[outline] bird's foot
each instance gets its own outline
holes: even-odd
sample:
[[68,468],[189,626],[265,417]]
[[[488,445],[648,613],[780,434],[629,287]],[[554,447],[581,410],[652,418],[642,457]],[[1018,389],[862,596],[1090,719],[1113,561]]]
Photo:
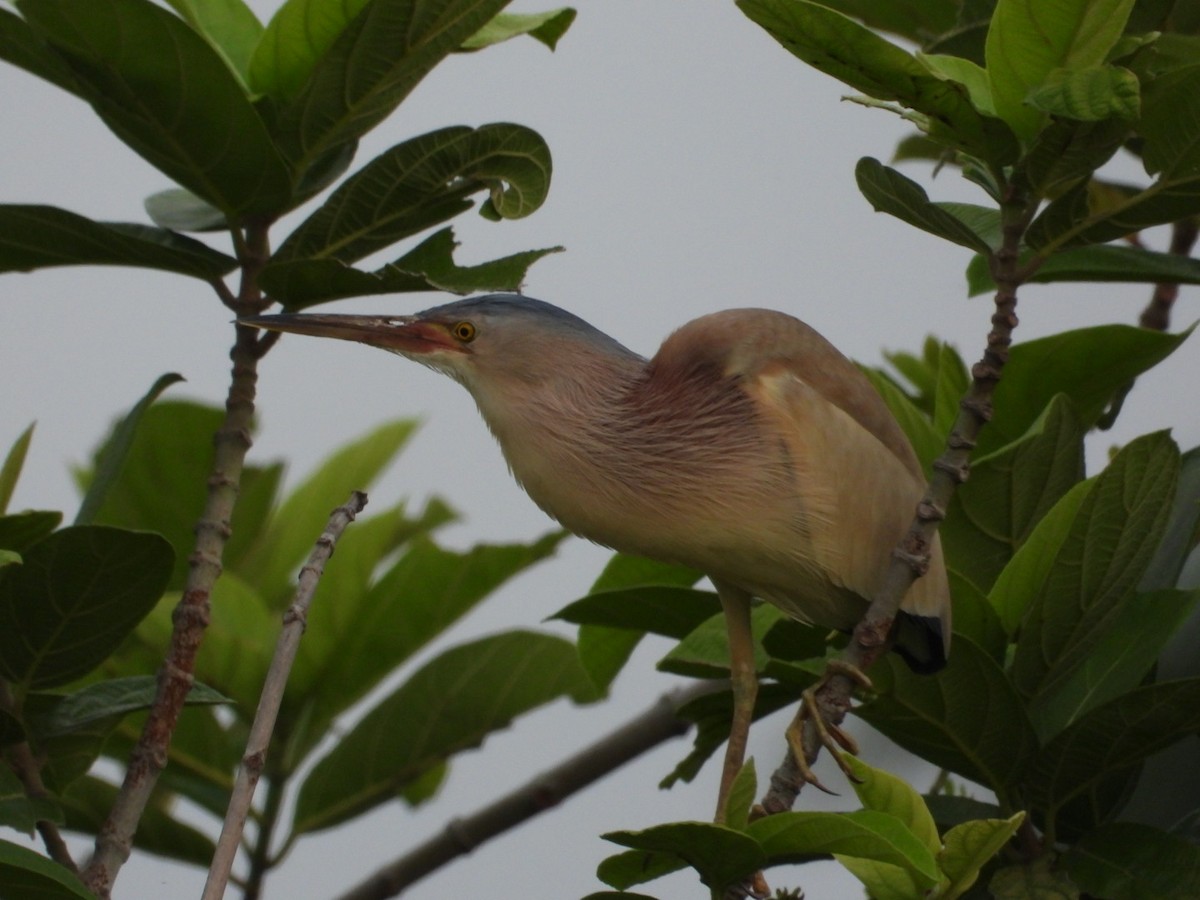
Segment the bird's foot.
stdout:
[[855,740],[839,726],[825,720],[818,701],[818,695],[833,677],[840,676],[848,678],[860,687],[870,690],[873,686],[867,675],[858,667],[840,660],[833,659],[828,662],[824,674],[816,684],[803,692],[800,708],[786,732],[787,741],[801,779],[805,782],[828,794],[837,794],[825,786],[813,772],[808,762],[803,740],[805,721],[811,721],[818,737],[819,742],[830,754],[848,779],[855,782],[859,781],[841,755],[842,750],[856,756],[858,752],[858,746]]

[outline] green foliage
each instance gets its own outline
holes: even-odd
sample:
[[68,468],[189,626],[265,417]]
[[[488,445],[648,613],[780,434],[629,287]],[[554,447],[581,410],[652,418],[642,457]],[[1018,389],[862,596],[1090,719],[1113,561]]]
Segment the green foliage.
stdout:
[[6,841],[0,841],[0,891],[4,896],[19,897],[40,900],[93,900],[94,895],[86,889],[80,881],[63,867],[32,851]]
[[[872,897],[900,900],[925,896],[936,887],[938,897],[957,898],[970,888],[996,851],[1010,839],[1025,817],[1019,813],[1007,819],[971,820],[954,826],[942,837],[923,798],[900,780],[850,757],[862,810],[848,813],[782,813],[747,823],[743,817],[730,817],[724,826],[692,822],[673,823],[642,830],[609,833],[604,838],[635,850],[607,858],[598,866],[598,878],[621,891],[687,866],[694,868],[703,882],[717,892],[766,867],[833,856],[861,880]],[[753,769],[750,763],[737,778],[753,795]]]
[[[242,0],[170,0],[170,11],[147,0],[21,0],[18,16],[0,9],[0,58],[81,97],[121,140],[179,186],[149,197],[146,208],[158,227],[98,222],[52,206],[0,205],[0,262],[0,271],[24,271],[53,265],[108,264],[153,267],[214,282],[238,266],[238,261],[176,231],[227,231],[237,249],[248,234],[302,204],[342,175],[352,162],[358,139],[377,125],[451,52],[480,49],[524,33],[553,48],[575,18],[571,8],[516,15],[500,13],[508,0],[455,0],[433,8],[412,0],[364,0],[332,6],[310,0],[285,1],[265,29]],[[470,194],[489,192],[479,212],[494,220],[527,216],[544,202],[552,171],[549,152],[538,134],[515,124],[443,129],[403,142],[350,176],[271,258],[261,282],[274,299],[296,308],[356,295],[422,290],[517,289],[533,261],[558,248],[524,252],[470,267],[454,264],[452,232],[437,232],[375,273],[352,269],[349,263],[461,214],[472,206]],[[338,231],[353,222],[353,234]]]

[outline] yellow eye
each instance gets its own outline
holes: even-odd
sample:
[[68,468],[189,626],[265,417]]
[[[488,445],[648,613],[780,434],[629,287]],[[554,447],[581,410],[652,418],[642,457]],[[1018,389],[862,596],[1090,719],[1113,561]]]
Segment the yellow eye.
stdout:
[[476,327],[470,322],[466,321],[462,321],[455,324],[451,330],[452,334],[461,342],[468,343],[475,338],[477,331]]

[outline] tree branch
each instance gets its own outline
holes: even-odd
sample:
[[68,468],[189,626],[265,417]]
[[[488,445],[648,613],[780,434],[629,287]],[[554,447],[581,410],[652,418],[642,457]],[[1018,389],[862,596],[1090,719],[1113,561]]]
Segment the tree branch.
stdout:
[[[968,478],[970,457],[979,433],[992,415],[992,396],[1008,358],[1012,334],[1018,323],[1016,314],[1017,290],[1025,274],[1018,270],[1018,251],[1024,230],[1037,207],[1011,189],[1002,207],[1003,241],[991,260],[993,277],[997,285],[991,326],[982,358],[971,368],[972,382],[960,403],[960,410],[941,456],[934,461],[932,476],[907,533],[895,549],[884,586],[854,630],[852,639],[840,659],[864,672],[887,650],[889,634],[903,598],[913,581],[928,569],[932,541],[956,488]],[[761,814],[773,814],[791,809],[804,783],[790,752],[770,780],[770,786],[761,803]],[[849,710],[855,682],[850,677],[833,672],[816,693],[818,712],[827,723],[840,724]],[[822,747],[817,729],[809,718],[804,725],[803,744],[808,765],[814,765]]]
[[[28,742],[22,740],[7,746],[4,756],[24,788],[26,796],[31,800],[52,801],[51,796],[41,777],[41,768]],[[35,827],[41,837],[50,857],[78,876],[78,868],[56,824],[52,821],[39,819],[35,823]],[[15,716],[17,705],[8,683],[0,679],[0,708]]]
[[[130,757],[125,776],[111,811],[98,832],[93,856],[81,875],[86,886],[102,900],[108,900],[115,878],[132,851],[133,835],[166,762],[168,747],[193,680],[195,659],[209,620],[211,591],[221,573],[223,551],[231,533],[230,522],[238,494],[241,474],[249,447],[257,378],[257,330],[236,325],[236,339],[231,351],[232,373],[224,421],[214,436],[215,453],[204,510],[196,526],[196,540],[183,593],[173,615],[174,629],[163,665],[159,670],[155,700]],[[265,226],[249,228],[246,244],[240,247],[242,276],[237,305],[239,315],[253,314],[263,306],[256,279],[269,254]]]
[[251,726],[244,755],[230,799],[226,815],[201,900],[220,900],[227,886],[255,789],[265,764],[267,751],[290,672],[298,651],[300,640],[306,628],[307,612],[325,566],[340,535],[368,503],[366,493],[354,491],[346,504],[334,510],[325,530],[320,536],[299,576],[299,582],[293,602],[286,612],[271,664],[265,679],[255,717]]
[[[1179,283],[1158,283],[1155,288],[1148,304],[1143,310],[1139,318],[1139,326],[1164,332],[1169,328],[1171,311],[1179,293]],[[1190,217],[1175,222],[1172,226],[1172,234],[1168,253],[1179,256],[1189,256],[1200,234],[1200,218]]]
[[555,806],[571,795],[667,740],[685,734],[692,724],[678,716],[679,709],[696,698],[723,688],[724,682],[704,681],[673,691],[659,699],[654,705],[595,743],[489,805],[466,817],[453,820],[437,835],[380,869],[342,895],[338,900],[380,900],[400,894],[403,890],[459,856],[467,854],[486,841]]

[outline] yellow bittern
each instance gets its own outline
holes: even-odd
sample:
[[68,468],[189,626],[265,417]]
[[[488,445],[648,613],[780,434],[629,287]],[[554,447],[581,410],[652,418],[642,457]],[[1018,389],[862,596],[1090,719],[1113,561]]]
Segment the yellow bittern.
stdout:
[[[729,632],[734,714],[718,810],[742,761],[757,688],[748,613],[751,597],[768,601],[799,620],[849,632],[881,589],[892,552],[913,517],[926,482],[910,443],[866,376],[817,332],[792,316],[764,309],[736,309],[704,316],[679,328],[648,361],[576,316],[547,303],[517,295],[492,295],[452,302],[411,316],[277,315],[239,320],[260,328],[358,341],[408,357],[454,378],[472,394],[518,482],[538,505],[571,532],[620,551],[689,566],[708,575],[720,596]],[[894,631],[894,648],[919,672],[944,666],[950,639],[950,598],[940,544],[934,539],[930,569],[906,593]],[[788,732],[795,753],[799,735]]]

